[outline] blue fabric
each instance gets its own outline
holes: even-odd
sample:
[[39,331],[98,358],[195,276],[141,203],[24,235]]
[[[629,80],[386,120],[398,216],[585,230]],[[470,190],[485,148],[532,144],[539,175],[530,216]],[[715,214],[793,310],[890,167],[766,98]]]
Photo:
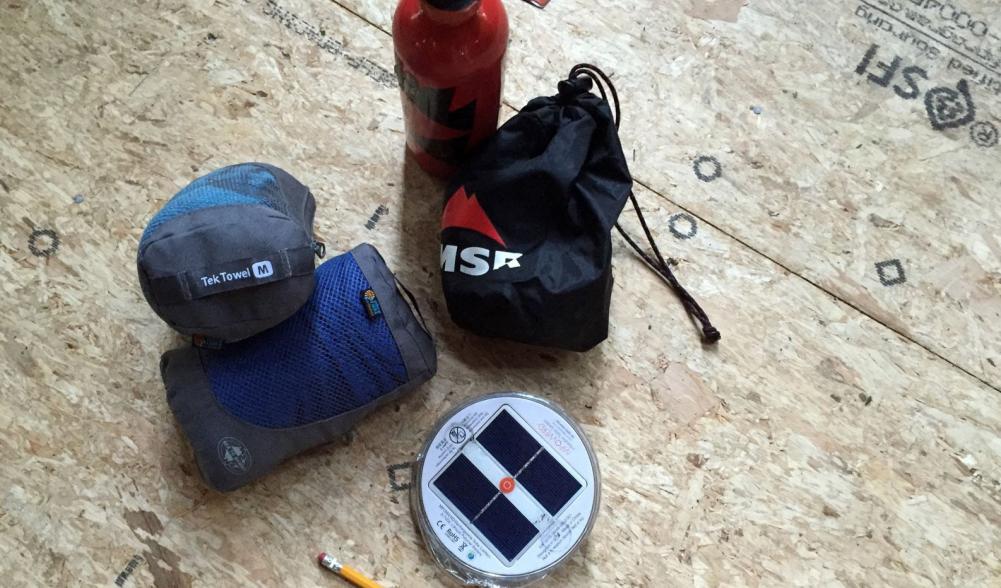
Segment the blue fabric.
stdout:
[[241,205],[263,205],[285,212],[284,199],[276,179],[267,169],[253,164],[239,164],[214,171],[193,181],[174,196],[163,207],[149,222],[140,240],[140,247],[150,237],[155,230],[173,218],[203,209],[222,206]]
[[277,326],[251,338],[225,346],[219,351],[204,354],[205,366],[213,392],[222,406],[235,416],[256,425],[272,428],[294,427],[326,419],[363,406],[402,385],[407,379],[405,363],[384,316],[369,318],[362,303],[362,292],[371,287],[351,254],[343,254],[322,264],[315,271],[316,287],[311,298],[296,314]]

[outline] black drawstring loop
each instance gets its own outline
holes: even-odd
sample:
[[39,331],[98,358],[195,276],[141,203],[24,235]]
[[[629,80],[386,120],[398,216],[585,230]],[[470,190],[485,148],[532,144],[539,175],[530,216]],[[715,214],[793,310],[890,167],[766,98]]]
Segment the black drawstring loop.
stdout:
[[[653,257],[643,250],[625,231],[619,223],[615,224],[616,229],[647,265],[669,284],[681,301],[689,315],[699,323],[705,343],[715,343],[720,340],[721,334],[713,325],[705,312],[694,298],[678,281],[671,270],[669,265],[662,255],[648,226],[635,196],[631,191],[629,196],[644,233],[653,253]],[[603,100],[609,103],[613,110],[613,124],[619,129],[621,114],[617,92],[609,77],[597,67],[589,64],[577,64],[570,70],[569,78],[573,79],[583,76],[590,78]]]

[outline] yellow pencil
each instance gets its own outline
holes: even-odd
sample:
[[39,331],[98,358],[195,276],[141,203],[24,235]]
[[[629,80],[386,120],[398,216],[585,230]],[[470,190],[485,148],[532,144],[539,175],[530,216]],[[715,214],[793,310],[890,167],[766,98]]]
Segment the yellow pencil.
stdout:
[[317,561],[323,567],[337,574],[352,584],[360,588],[381,588],[379,584],[368,578],[360,572],[348,566],[341,564],[335,560],[328,554],[324,552],[319,554]]

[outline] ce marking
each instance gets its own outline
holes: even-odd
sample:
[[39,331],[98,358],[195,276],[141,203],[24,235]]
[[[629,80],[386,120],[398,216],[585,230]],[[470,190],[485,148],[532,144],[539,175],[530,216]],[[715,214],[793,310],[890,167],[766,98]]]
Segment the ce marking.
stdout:
[[441,520],[436,521],[436,526],[441,530],[445,530],[448,526]]

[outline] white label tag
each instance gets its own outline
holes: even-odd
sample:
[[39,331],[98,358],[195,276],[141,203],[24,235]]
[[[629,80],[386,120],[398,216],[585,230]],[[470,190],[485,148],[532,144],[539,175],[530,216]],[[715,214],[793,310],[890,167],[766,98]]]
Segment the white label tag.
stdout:
[[272,263],[269,261],[262,261],[257,263],[253,264],[252,269],[253,273],[256,278],[266,278],[274,274]]

